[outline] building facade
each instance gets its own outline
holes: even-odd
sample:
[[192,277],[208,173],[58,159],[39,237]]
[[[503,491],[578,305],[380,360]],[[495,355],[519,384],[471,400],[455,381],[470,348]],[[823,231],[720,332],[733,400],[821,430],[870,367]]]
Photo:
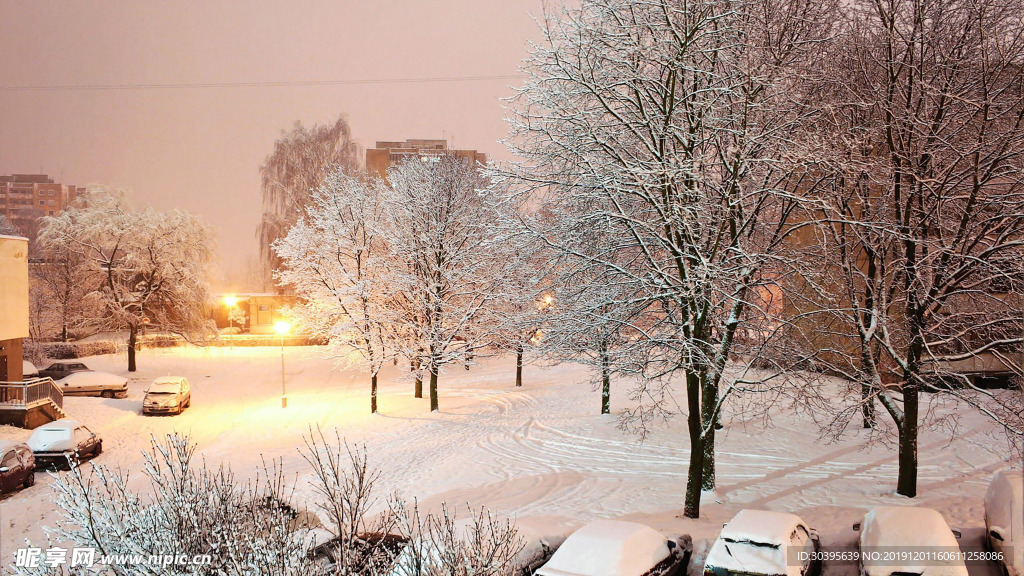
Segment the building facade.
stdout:
[[34,239],[42,217],[51,216],[70,206],[78,195],[84,192],[84,188],[55,182],[45,174],[14,174],[10,175],[0,175],[0,214],[22,234],[30,239]]
[[385,177],[389,167],[408,158],[417,158],[421,160],[428,161],[448,154],[482,164],[487,164],[487,155],[476,150],[449,149],[446,139],[408,139],[404,142],[392,141],[377,141],[374,148],[366,150],[366,167],[369,174]]

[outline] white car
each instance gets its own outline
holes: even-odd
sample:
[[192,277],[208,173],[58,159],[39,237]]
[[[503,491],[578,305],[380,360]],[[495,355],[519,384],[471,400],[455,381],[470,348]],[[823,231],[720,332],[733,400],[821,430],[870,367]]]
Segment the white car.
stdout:
[[69,461],[77,463],[81,458],[87,455],[96,456],[102,452],[102,440],[86,426],[75,420],[62,419],[37,427],[32,433],[26,443],[32,451],[35,458],[36,467],[41,468],[51,465],[61,466],[67,465]]
[[186,408],[190,407],[191,402],[190,385],[187,379],[181,376],[164,376],[154,380],[147,390],[143,401],[142,414],[170,413],[179,414]]
[[667,539],[664,535],[647,526],[631,522],[612,520],[598,520],[588,524],[571,534],[548,561],[535,572],[535,576],[638,576],[653,575],[666,576],[685,573],[691,547],[688,535],[676,541]]
[[816,554],[819,548],[819,540],[816,532],[807,526],[798,516],[783,512],[746,509],[736,514],[730,522],[724,525],[719,537],[712,546],[705,561],[704,576],[760,575],[811,576],[820,573],[821,564]]
[[[940,513],[930,508],[903,506],[884,506],[874,508],[864,517],[863,522],[854,525],[854,530],[860,530],[859,546],[861,575],[868,576],[916,575],[923,576],[968,576],[967,567],[957,554],[938,554],[936,559],[921,560],[920,556],[925,552],[959,552],[958,538],[960,534],[950,528]],[[906,560],[888,558],[886,554],[895,550],[911,553]]]
[[73,395],[88,396],[100,396],[106,398],[126,398],[128,390],[128,380],[124,377],[104,372],[92,371],[84,371],[80,372],[74,372],[54,382],[60,388],[65,396]]
[[1018,471],[1002,470],[994,476],[985,496],[985,511],[986,541],[992,550],[1003,555],[1002,564],[1009,576],[1024,576],[1024,474]]

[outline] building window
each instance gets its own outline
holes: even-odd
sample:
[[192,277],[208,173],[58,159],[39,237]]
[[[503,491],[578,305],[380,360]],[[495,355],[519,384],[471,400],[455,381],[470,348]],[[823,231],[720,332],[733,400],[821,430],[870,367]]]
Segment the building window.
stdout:
[[39,205],[44,205],[44,200],[39,200]]

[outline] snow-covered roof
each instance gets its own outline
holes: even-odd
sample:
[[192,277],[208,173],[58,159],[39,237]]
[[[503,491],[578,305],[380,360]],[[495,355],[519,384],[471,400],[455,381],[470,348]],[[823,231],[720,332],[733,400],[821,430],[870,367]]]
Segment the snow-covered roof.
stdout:
[[536,571],[536,576],[641,576],[670,555],[666,537],[648,526],[637,523],[613,520],[597,520],[586,525],[570,535],[546,564]]
[[[888,549],[895,547],[908,550],[921,549],[925,547],[946,547],[956,550],[960,548],[956,538],[940,513],[932,509],[919,507],[882,506],[872,509],[865,517],[861,529],[860,544],[862,552],[881,547]],[[904,564],[897,564],[889,559],[873,560],[869,557],[864,560],[864,568],[868,576],[888,576],[896,572],[919,574],[923,576],[967,576],[967,570],[962,561],[950,559],[947,564],[936,560],[925,562],[910,561]]]
[[46,429],[50,430],[55,429],[72,429],[81,425],[80,421],[68,419],[61,419],[40,426],[36,429]]
[[791,536],[798,526],[807,526],[798,516],[783,512],[745,509],[737,513],[733,518],[721,531],[721,538],[738,542],[745,541],[776,546],[787,545],[791,543]]

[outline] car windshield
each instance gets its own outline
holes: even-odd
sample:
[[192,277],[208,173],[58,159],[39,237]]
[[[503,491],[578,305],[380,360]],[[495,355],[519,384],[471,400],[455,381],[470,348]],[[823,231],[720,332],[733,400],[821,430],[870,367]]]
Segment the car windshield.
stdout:
[[175,394],[179,392],[180,388],[180,383],[154,383],[148,390],[148,394]]

